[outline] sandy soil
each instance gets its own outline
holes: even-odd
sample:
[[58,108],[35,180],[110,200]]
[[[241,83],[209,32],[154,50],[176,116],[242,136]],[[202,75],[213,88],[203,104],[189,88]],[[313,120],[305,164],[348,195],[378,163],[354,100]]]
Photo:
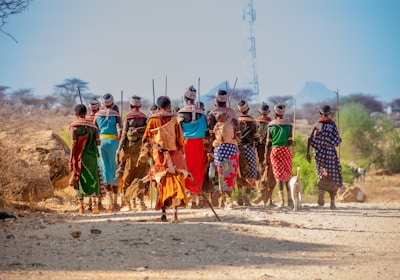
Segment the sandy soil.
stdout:
[[[222,221],[218,221],[210,209],[183,209],[179,213],[183,222],[179,224],[159,222],[160,213],[153,210],[141,212],[119,212],[114,214],[86,215],[80,217],[76,211],[68,211],[72,205],[64,205],[52,211],[7,211],[16,215],[17,219],[0,220],[0,279],[195,279],[400,279],[400,187],[397,179],[377,177],[368,179],[368,183],[358,183],[367,195],[367,203],[337,203],[338,210],[330,210],[328,206],[320,207],[315,203],[316,197],[307,198],[301,211],[295,212],[288,209],[266,208],[260,205],[249,207],[236,207],[232,210],[214,209]],[[72,237],[72,232],[80,232],[80,237]],[[173,214],[169,210],[168,218]]]

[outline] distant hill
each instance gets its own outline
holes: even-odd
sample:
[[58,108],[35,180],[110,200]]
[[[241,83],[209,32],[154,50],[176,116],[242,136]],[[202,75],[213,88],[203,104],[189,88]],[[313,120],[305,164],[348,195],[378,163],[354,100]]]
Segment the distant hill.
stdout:
[[316,82],[307,82],[301,90],[294,96],[296,100],[296,104],[300,106],[301,107],[308,103],[314,104],[317,103],[328,101],[336,100],[336,95],[334,91],[327,88],[324,84]]

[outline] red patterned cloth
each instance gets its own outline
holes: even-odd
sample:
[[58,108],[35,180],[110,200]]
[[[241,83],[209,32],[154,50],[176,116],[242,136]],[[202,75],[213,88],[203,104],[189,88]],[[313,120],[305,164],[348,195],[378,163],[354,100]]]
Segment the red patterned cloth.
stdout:
[[271,163],[273,168],[273,172],[276,180],[279,181],[288,182],[292,176],[292,156],[290,148],[286,146],[281,146],[283,147],[276,147],[272,148],[271,154],[270,159],[271,157]]

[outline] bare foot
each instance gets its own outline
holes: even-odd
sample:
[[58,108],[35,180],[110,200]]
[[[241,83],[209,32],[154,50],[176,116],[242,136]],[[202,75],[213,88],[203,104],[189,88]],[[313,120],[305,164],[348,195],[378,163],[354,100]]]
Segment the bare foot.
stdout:
[[167,218],[165,214],[164,213],[161,217],[161,222],[167,222]]
[[171,222],[172,223],[176,223],[174,224],[181,223],[182,223],[182,220],[181,220],[176,217],[174,217]]

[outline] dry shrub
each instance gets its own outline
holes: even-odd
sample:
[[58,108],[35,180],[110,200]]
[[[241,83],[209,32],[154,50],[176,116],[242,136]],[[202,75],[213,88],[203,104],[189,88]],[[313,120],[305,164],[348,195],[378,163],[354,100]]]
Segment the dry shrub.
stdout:
[[35,184],[32,182],[37,182],[37,180],[43,180],[46,175],[41,167],[35,166],[31,166],[24,161],[20,160],[16,150],[11,148],[2,141],[0,141],[0,168],[1,166],[0,175],[0,198],[5,206],[10,206],[16,201],[28,201],[32,209],[34,205],[35,189]]
[[21,142],[21,136],[25,133],[40,129],[42,125],[40,116],[43,114],[39,111],[33,111],[23,108],[6,104],[0,104],[0,118],[2,121],[2,125],[0,128],[0,199],[5,207],[10,206],[17,201],[29,202],[30,208],[34,208],[35,184],[42,182],[49,175],[39,166],[33,166],[20,158],[18,153],[20,148],[25,144]]

